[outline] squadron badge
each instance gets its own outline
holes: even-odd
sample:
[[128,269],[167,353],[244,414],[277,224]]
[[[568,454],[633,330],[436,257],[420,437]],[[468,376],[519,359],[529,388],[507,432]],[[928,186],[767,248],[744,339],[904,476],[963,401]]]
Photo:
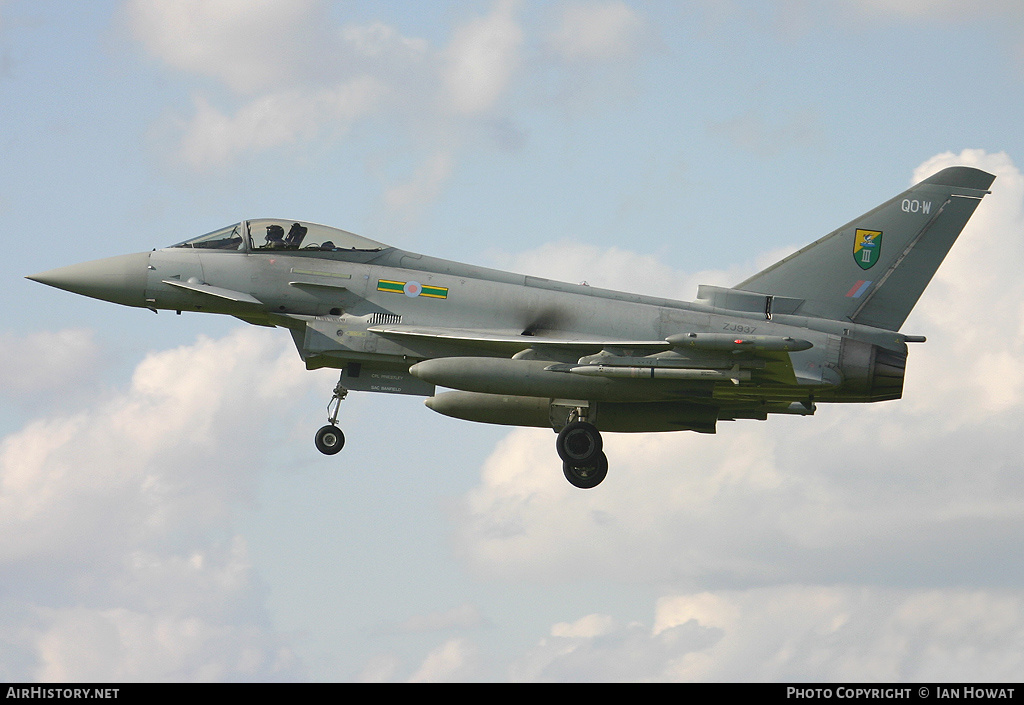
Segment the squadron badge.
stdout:
[[859,267],[865,270],[870,269],[878,260],[880,256],[882,237],[882,231],[877,231],[862,229],[856,229],[853,250],[853,256],[855,261]]

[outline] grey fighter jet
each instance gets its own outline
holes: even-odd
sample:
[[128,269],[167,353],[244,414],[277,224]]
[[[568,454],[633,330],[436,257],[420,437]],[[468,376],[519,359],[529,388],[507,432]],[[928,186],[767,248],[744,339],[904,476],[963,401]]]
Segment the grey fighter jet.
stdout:
[[695,302],[682,302],[509,273],[416,254],[331,227],[276,219],[247,220],[165,248],[72,265],[31,276],[32,280],[91,297],[134,307],[229,314],[256,325],[288,328],[307,369],[330,367],[342,371],[328,409],[328,423],[315,434],[316,447],[325,455],[341,451],[345,437],[337,425],[339,407],[349,390],[421,395],[429,408],[447,416],[485,423],[545,427],[557,432],[556,449],[568,481],[580,488],[593,488],[605,478],[608,466],[600,432],[715,431],[718,421],[767,418],[769,414],[813,415],[817,402],[879,402],[901,398],[908,344],[925,338],[897,332],[995,178],[969,166],[941,171],[732,288],[700,285]]

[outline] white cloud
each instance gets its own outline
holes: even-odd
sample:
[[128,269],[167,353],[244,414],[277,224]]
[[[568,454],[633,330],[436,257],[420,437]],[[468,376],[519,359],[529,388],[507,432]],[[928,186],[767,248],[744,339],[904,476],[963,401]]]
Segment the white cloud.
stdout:
[[616,626],[615,621],[608,615],[592,614],[570,623],[559,623],[552,626],[551,635],[556,637],[581,638],[592,638],[611,633]]
[[460,20],[446,43],[435,45],[422,38],[405,36],[392,25],[378,20],[360,24],[335,20],[324,1],[247,3],[231,0],[173,3],[132,0],[122,14],[128,32],[159,65],[203,80],[190,87],[194,109],[185,116],[176,108],[155,127],[153,143],[175,163],[200,172],[216,172],[278,149],[300,154],[305,147],[333,147],[357,125],[374,119],[374,130],[388,130],[390,142],[402,144],[402,160],[410,157],[424,166],[410,181],[391,175],[383,186],[382,205],[407,221],[440,195],[466,144],[478,138],[504,149],[526,134],[515,125],[516,105],[508,100],[518,86],[544,84],[561,85],[561,98],[546,102],[586,109],[604,105],[629,84],[631,72],[616,67],[633,65],[646,31],[645,22],[624,2],[567,5],[551,38],[529,30],[520,19],[520,0],[495,0],[483,13]]
[[295,654],[264,624],[253,617],[261,612],[256,585],[239,539],[225,556],[211,556],[209,551],[184,558],[163,556],[133,556],[132,564],[113,577],[115,585],[107,604],[36,607],[36,617],[42,625],[32,635],[32,647],[39,662],[30,677],[41,682],[294,680],[303,674]]
[[342,37],[353,52],[375,60],[396,61],[403,63],[422,61],[429,51],[429,44],[424,39],[405,37],[393,27],[377,20],[365,26],[347,25],[341,28]]
[[562,3],[553,9],[541,40],[541,60],[536,64],[544,67],[542,93],[547,108],[564,111],[572,121],[592,119],[594,115],[637,97],[637,72],[640,59],[648,52],[658,47],[657,29],[649,25],[645,17],[631,5],[617,0],[601,0],[594,2],[576,2]]
[[673,680],[668,668],[674,660],[685,656],[690,650],[702,647],[708,642],[707,629],[690,625],[653,635],[648,627],[638,623],[622,624],[608,616],[595,614],[584,617],[572,624],[558,624],[553,627],[550,634],[509,667],[508,678],[513,681],[548,682],[624,682]]
[[799,682],[1015,682],[1024,663],[1024,596],[1016,592],[953,589],[915,590],[862,587],[785,585],[737,591],[671,594],[657,601],[653,628],[634,623],[621,625],[606,616],[592,615],[580,621],[601,622],[601,630],[553,634],[541,640],[510,669],[511,680],[552,681]]
[[489,13],[456,26],[449,45],[433,51],[425,39],[405,37],[393,27],[378,20],[365,25],[339,24],[329,18],[325,3],[319,1],[250,3],[227,0],[208,2],[161,3],[150,0],[135,0],[127,6],[125,17],[129,30],[147,53],[173,69],[213,79],[245,98],[231,116],[213,108],[205,97],[196,97],[196,114],[183,125],[185,162],[197,167],[228,165],[240,155],[313,138],[329,126],[341,125],[341,133],[354,120],[382,110],[381,96],[387,94],[396,101],[391,107],[417,114],[420,120],[437,120],[444,114],[475,115],[489,111],[506,91],[518,67],[523,33],[515,17],[518,3],[511,0],[498,0]]
[[409,682],[460,682],[477,671],[478,652],[475,646],[466,639],[454,638],[445,642],[429,653],[417,671],[409,678]]
[[385,654],[378,654],[371,658],[361,671],[356,679],[357,682],[368,683],[375,683],[390,682],[396,678],[396,674],[401,665],[399,659],[393,655]]
[[558,28],[547,38],[550,50],[571,61],[591,61],[618,60],[633,57],[645,31],[645,23],[635,10],[625,3],[615,0],[602,2],[572,3],[564,7]]
[[196,113],[190,120],[178,123],[181,133],[180,160],[198,171],[214,170],[234,162],[240,157],[281,147],[298,145],[323,137],[332,140],[344,136],[355,122],[375,110],[388,89],[373,77],[363,76],[344,83],[311,92],[294,90],[265,94],[243,105],[231,116],[211,105],[205,98],[196,97]]
[[499,0],[489,15],[472,19],[456,29],[450,43],[444,51],[442,75],[447,93],[447,103],[453,111],[459,114],[478,114],[490,110],[506,90],[520,60],[520,48],[523,42],[523,32],[515,16],[519,4],[517,0]]
[[341,25],[330,18],[327,5],[320,0],[251,3],[228,0],[205,2],[163,3],[151,0],[135,0],[126,6],[124,19],[130,33],[148,54],[169,68],[212,80],[211,87],[193,91],[194,114],[164,119],[158,142],[177,144],[174,159],[197,171],[219,170],[237,163],[242,158],[278,148],[330,143],[347,134],[356,121],[379,113],[398,96],[409,94],[408,103],[422,108],[422,94],[438,81],[423,77],[421,69],[428,60],[428,46],[424,40],[404,37],[392,27],[378,21],[365,25]]
[[439,151],[427,157],[406,182],[393,185],[386,189],[383,198],[385,208],[389,214],[394,213],[407,223],[415,219],[417,215],[438,198],[451,176],[454,167],[452,154],[445,151]]
[[[295,678],[301,675],[299,665],[267,623],[258,582],[247,562],[245,543],[230,527],[235,510],[253,499],[267,453],[290,432],[271,423],[320,376],[305,371],[286,341],[263,330],[245,329],[218,340],[201,339],[192,345],[149,355],[137,368],[128,389],[106,395],[86,411],[37,419],[0,442],[0,573],[9,591],[0,629],[19,634],[21,671],[4,675],[16,680],[217,680]],[[246,418],[245,409],[272,407],[276,414]]]
[[318,0],[263,0],[257,4],[243,0],[184,0],[173,2],[157,0],[129,0],[124,9],[128,29],[150,56],[174,69],[216,79],[234,91],[244,93],[277,88],[308,73],[335,48],[329,40],[324,4]]
[[337,22],[323,1],[250,3],[225,0],[211,2],[161,3],[150,0],[133,0],[123,13],[128,30],[144,51],[162,65],[207,80],[191,90],[194,109],[186,116],[175,110],[155,126],[152,142],[171,162],[197,172],[217,173],[267,153],[279,152],[288,157],[339,145],[358,124],[374,119],[374,129],[388,132],[388,142],[400,144],[400,163],[410,160],[421,165],[410,177],[390,165],[380,170],[381,154],[369,157],[365,166],[385,175],[380,202],[389,227],[407,227],[443,193],[466,141],[481,137],[499,144],[516,129],[495,129],[508,123],[506,99],[521,72],[525,35],[518,19],[518,0],[497,0],[483,13],[455,24],[448,43],[434,47],[426,39],[405,36],[393,26],[377,20],[365,23]]

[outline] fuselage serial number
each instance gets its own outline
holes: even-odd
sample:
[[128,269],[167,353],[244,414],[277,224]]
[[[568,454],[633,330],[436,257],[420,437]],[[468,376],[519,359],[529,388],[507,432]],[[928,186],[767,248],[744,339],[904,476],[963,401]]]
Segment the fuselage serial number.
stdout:
[[754,333],[757,329],[757,327],[748,325],[732,323],[724,323],[722,329],[722,330],[741,333],[750,334]]

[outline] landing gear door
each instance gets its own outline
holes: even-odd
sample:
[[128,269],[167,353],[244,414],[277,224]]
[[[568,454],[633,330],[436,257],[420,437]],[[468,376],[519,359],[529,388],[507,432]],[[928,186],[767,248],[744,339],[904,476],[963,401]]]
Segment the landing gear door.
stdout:
[[407,365],[391,365],[374,362],[370,363],[347,362],[340,382],[350,391],[365,391],[424,396],[433,396],[435,391],[434,385],[414,377],[409,374]]

